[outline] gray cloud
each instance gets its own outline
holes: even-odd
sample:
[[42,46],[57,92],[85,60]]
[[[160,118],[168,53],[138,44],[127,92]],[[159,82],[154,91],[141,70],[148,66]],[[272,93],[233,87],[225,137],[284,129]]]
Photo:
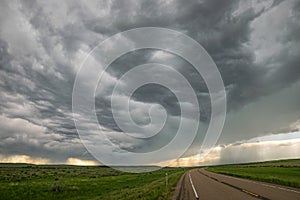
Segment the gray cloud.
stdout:
[[[78,139],[72,116],[72,89],[76,73],[86,54],[101,41],[115,33],[137,27],[156,26],[174,29],[187,34],[202,44],[217,64],[225,84],[228,101],[228,116],[222,136],[219,143],[227,143],[254,137],[283,129],[299,119],[299,95],[300,67],[299,29],[300,5],[298,1],[274,1],[268,8],[254,4],[248,8],[242,9],[238,0],[224,1],[219,0],[189,1],[175,1],[91,1],[84,3],[69,1],[2,1],[0,8],[0,104],[1,120],[0,127],[1,133],[0,154],[10,155],[17,154],[28,154],[39,157],[47,157],[53,160],[64,162],[68,157],[90,157]],[[158,103],[164,106],[169,116],[169,122],[158,137],[146,140],[135,140],[123,134],[113,119],[109,98],[114,84],[113,78],[120,78],[123,74],[137,65],[152,62],[157,62],[173,66],[186,77],[196,92],[200,105],[202,126],[188,156],[199,150],[210,116],[210,101],[205,83],[202,78],[187,61],[167,52],[149,49],[136,51],[125,55],[116,60],[105,74],[110,78],[106,86],[105,96],[97,96],[96,106],[99,123],[109,132],[114,143],[132,151],[145,152],[159,148],[169,142],[178,128],[177,118],[180,114],[180,109],[176,98],[173,93],[162,87],[155,85],[148,85],[140,88],[133,96],[134,101],[148,104]],[[39,127],[38,136],[31,130],[22,130],[17,126]],[[146,115],[139,123],[148,123]],[[5,125],[14,122],[14,127]]]

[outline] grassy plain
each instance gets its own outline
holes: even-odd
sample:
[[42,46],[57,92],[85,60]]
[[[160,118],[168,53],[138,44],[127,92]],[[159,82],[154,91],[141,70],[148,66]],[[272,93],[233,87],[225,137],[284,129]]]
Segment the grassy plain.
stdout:
[[294,187],[300,188],[300,159],[295,159],[291,160],[285,160],[271,161],[255,163],[239,164],[224,165],[212,167],[208,167],[207,170],[210,171],[227,175],[261,181],[278,184]]
[[[188,169],[178,168],[165,168],[157,171],[139,174],[127,173],[122,172],[106,167],[88,167],[57,165],[39,165],[17,164],[0,164],[0,199],[57,199],[91,199],[95,200],[100,199],[148,199],[169,199],[180,177]],[[165,173],[168,173],[168,188],[166,187],[165,180]]]

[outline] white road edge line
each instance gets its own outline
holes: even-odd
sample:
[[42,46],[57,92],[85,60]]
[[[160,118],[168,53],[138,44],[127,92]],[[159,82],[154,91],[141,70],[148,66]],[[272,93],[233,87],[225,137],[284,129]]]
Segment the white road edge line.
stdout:
[[195,195],[196,199],[199,199],[199,197],[197,193],[193,183],[192,180],[190,172],[189,173],[189,177],[191,185]]
[[[261,185],[269,187],[283,190],[292,192],[297,193],[299,193],[300,195],[300,192],[295,190],[290,189],[276,186],[271,185],[257,182],[245,179],[235,177],[231,176],[230,176],[231,178],[242,181],[254,183],[258,185]],[[221,175],[225,176],[226,175],[220,174]]]

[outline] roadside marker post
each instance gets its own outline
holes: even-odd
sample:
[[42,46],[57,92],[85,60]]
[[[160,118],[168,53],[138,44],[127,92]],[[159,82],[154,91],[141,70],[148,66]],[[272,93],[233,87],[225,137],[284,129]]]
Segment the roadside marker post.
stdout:
[[168,173],[164,174],[166,175],[166,188],[167,196],[169,199],[168,186]]
[[168,173],[166,173],[166,189],[168,186]]

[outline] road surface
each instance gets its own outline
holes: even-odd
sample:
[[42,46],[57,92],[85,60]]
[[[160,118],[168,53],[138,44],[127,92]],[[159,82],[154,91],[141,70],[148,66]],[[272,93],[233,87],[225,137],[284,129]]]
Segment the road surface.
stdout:
[[300,191],[299,189],[282,186],[239,178],[213,173],[200,168],[201,169],[194,169],[187,172],[182,176],[177,186],[173,200],[192,200],[194,199],[207,200],[256,200],[260,199],[265,200],[300,200]]

